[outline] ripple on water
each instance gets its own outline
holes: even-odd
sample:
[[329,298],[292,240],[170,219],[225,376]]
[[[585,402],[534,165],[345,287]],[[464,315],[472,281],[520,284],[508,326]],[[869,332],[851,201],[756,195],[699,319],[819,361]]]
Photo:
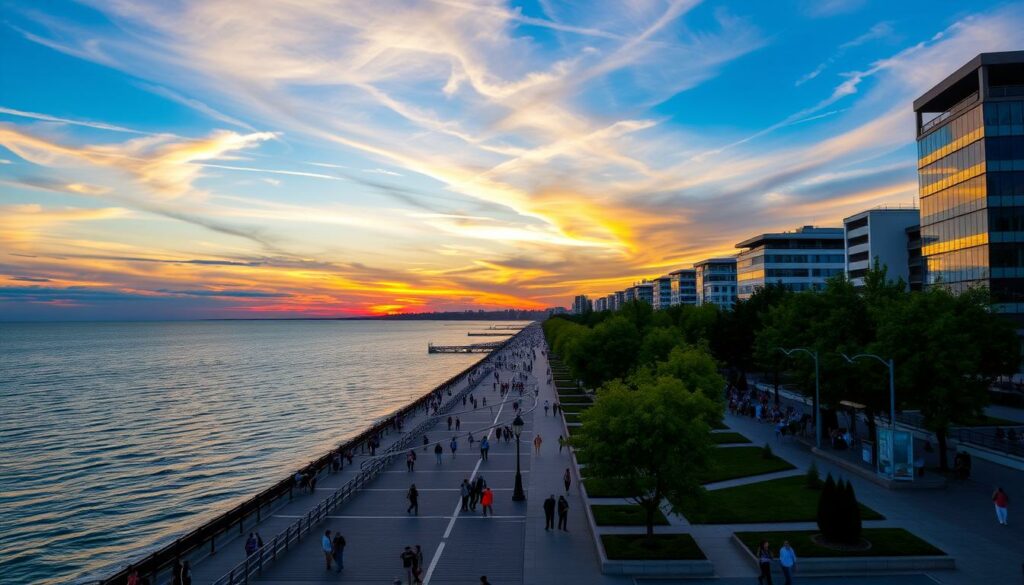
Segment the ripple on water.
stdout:
[[290,471],[477,360],[481,356],[429,356],[425,351],[426,342],[463,343],[467,331],[490,323],[287,321],[243,322],[0,324],[0,501],[0,571],[4,582],[60,583],[96,578],[120,562],[146,553],[286,476]]

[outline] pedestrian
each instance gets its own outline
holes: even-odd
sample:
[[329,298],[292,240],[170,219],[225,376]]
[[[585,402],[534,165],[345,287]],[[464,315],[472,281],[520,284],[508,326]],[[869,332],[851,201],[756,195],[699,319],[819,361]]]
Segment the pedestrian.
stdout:
[[325,556],[326,570],[330,571],[331,567],[333,548],[330,530],[326,530],[322,538],[322,550]]
[[487,577],[488,576],[481,576],[480,579],[480,585],[491,585]]
[[456,438],[453,435],[453,437],[451,440],[449,445],[453,460],[454,459],[456,458],[457,444]]
[[139,585],[139,581],[140,579],[138,571],[133,567],[129,566],[128,571],[128,575],[126,581],[127,585]]
[[998,486],[992,497],[992,501],[994,502],[997,520],[1000,524],[1005,526],[1008,525],[1008,508],[1009,498],[1003,488]]
[[455,420],[455,430],[458,431],[459,431],[461,426],[461,422],[459,417],[456,417]]
[[411,484],[411,485],[407,493],[407,498],[410,503],[409,507],[407,509],[407,514],[414,513],[414,515],[418,515],[418,491],[415,484]]
[[437,464],[442,464],[442,459],[443,449],[439,442],[435,446],[434,451],[436,458]]
[[172,566],[171,571],[171,585],[181,585],[182,574],[182,566],[179,560],[175,560]]
[[450,416],[449,415],[447,419],[448,431],[451,431],[452,429],[453,422],[453,418]]
[[481,501],[483,509],[483,516],[486,517],[489,511],[492,517],[494,515],[493,508],[493,492],[489,487],[485,487],[482,494]]
[[250,533],[245,543],[244,549],[245,551],[246,557],[248,557],[255,553],[257,549],[257,542],[256,537],[254,532],[250,532]]
[[796,569],[796,562],[797,558],[794,550],[791,546],[788,540],[783,542],[779,552],[779,558],[780,564],[785,580],[785,585],[792,585],[792,576]]
[[469,448],[472,448],[476,439],[474,437],[471,431],[468,435],[467,439],[469,446]]
[[343,557],[344,549],[347,543],[345,539],[340,532],[336,532],[333,538],[332,543],[333,552],[332,556],[336,566],[336,572],[339,573],[343,570],[344,566]]
[[423,437],[423,450],[425,453],[429,444],[429,440],[426,434]]
[[568,493],[570,488],[571,482],[571,476],[570,469],[567,467],[563,476],[563,481],[565,488],[566,493]]
[[471,487],[467,479],[464,479],[460,487],[461,503],[461,511],[469,511],[469,500],[471,491]]
[[190,561],[186,560],[183,562],[180,575],[181,585],[192,585],[192,573],[190,565]]
[[533,443],[535,450],[535,454],[539,455],[542,442],[542,438],[539,434],[534,437]]
[[563,449],[565,446],[565,440],[563,436],[559,435],[558,439],[559,449],[559,453],[561,454]]
[[554,517],[556,505],[555,495],[551,494],[548,499],[545,500],[543,506],[545,517],[545,530],[548,531],[554,528]]
[[414,468],[416,459],[416,455],[414,450],[410,450],[407,455],[407,472],[414,472]]
[[409,585],[414,584],[414,565],[416,557],[415,552],[407,545],[404,550],[400,555],[400,559],[402,560],[403,567],[407,572],[407,576]]
[[771,566],[772,556],[768,541],[762,541],[759,547],[757,556],[760,572],[758,579],[759,585],[772,585]]
[[550,407],[549,401],[545,400],[543,407],[544,408],[545,416],[548,416],[548,412]]
[[489,443],[489,439],[485,436],[480,443],[480,451],[482,460],[487,461],[488,459],[489,447],[490,447]]
[[558,530],[568,531],[567,525],[568,503],[564,496],[560,496],[557,503],[558,521]]
[[417,583],[422,583],[422,570],[424,566],[424,557],[422,551],[421,545],[416,545],[415,548],[415,567],[414,576]]

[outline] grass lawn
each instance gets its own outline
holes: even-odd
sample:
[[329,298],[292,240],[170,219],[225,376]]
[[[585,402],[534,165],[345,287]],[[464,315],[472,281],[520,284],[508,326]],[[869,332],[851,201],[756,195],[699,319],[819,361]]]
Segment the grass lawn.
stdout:
[[701,483],[710,483],[780,471],[794,469],[793,465],[773,455],[770,459],[762,458],[762,447],[750,446],[752,447],[722,448],[716,449],[713,458],[714,466],[702,475]]
[[[600,526],[646,526],[646,513],[640,505],[593,505],[592,510],[596,524]],[[659,509],[655,514],[654,523],[657,526],[669,525],[668,520]]]
[[707,558],[689,534],[655,534],[649,542],[646,535],[619,535],[603,534],[601,538],[607,557],[611,560],[703,560]]
[[558,399],[560,404],[569,405],[591,405],[594,401],[588,396],[579,395],[581,396],[562,396]]
[[585,478],[583,482],[589,497],[594,498],[631,497],[633,494],[626,490],[620,482],[613,480],[605,480],[593,478]]
[[767,540],[774,551],[778,550],[784,540],[788,540],[799,558],[822,557],[848,557],[893,556],[943,556],[944,552],[909,532],[899,528],[864,528],[861,535],[873,545],[870,549],[861,551],[839,551],[817,545],[810,538],[819,531],[742,532],[736,534],[751,550],[755,549],[760,541]]
[[721,421],[716,421],[718,422],[714,422],[709,425],[712,430],[725,430],[729,428],[725,423]]
[[725,432],[721,433],[711,433],[712,441],[717,444],[729,444],[752,443],[749,439],[737,432]]
[[571,413],[567,412],[563,414],[565,419],[566,423],[577,423],[581,422],[579,419],[579,413]]
[[[706,492],[701,499],[680,501],[677,508],[692,524],[726,524],[815,521],[820,490],[806,488],[806,479],[802,475]],[[885,517],[861,504],[861,519],[866,520],[879,520]]]
[[563,412],[568,413],[578,414],[587,409],[591,408],[593,405],[593,403],[577,403],[573,404],[565,404],[561,405]]

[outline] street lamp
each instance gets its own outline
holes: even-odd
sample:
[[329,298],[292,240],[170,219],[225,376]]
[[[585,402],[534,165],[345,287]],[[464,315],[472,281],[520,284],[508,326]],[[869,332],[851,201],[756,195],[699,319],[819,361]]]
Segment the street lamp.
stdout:
[[[892,359],[887,360],[876,355],[872,354],[859,354],[851,357],[842,352],[842,357],[848,362],[852,364],[857,360],[863,358],[869,358],[877,360],[888,367],[889,371],[890,401],[890,422],[893,435],[890,439],[890,443],[895,440],[896,421],[895,416],[894,368],[894,363]],[[893,480],[895,477],[895,462],[890,460],[890,475]]]
[[819,363],[818,352],[803,348],[786,349],[781,347],[775,348],[789,357],[794,353],[802,352],[812,357],[814,361],[815,371],[815,385],[814,408],[815,434],[815,440],[816,448],[821,449],[821,437],[820,394]]
[[524,422],[518,413],[512,423],[513,432],[516,439],[516,470],[514,490],[512,501],[521,501],[525,500],[525,495],[523,489],[520,465],[520,437],[524,426]]

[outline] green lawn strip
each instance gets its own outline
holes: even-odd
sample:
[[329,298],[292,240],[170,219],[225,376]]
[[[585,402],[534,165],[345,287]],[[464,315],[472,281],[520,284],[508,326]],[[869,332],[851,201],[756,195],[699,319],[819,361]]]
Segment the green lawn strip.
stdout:
[[630,497],[634,495],[624,488],[623,484],[618,481],[593,478],[585,478],[583,482],[586,489],[587,493],[590,498],[623,498]]
[[590,405],[594,402],[589,396],[572,396],[560,397],[559,403],[567,405],[580,404]]
[[565,419],[566,423],[577,423],[581,422],[579,419],[579,413],[574,413],[565,412],[563,415]]
[[736,536],[753,551],[761,541],[768,540],[773,551],[777,551],[784,540],[788,540],[799,558],[898,556],[945,556],[944,552],[906,530],[899,528],[864,528],[861,536],[873,544],[869,550],[841,551],[821,546],[813,542],[810,538],[819,531],[737,532]]
[[[646,526],[646,512],[640,505],[593,505],[591,507],[596,524],[600,526]],[[656,526],[670,525],[668,520],[659,509],[655,514],[654,522]]]
[[713,430],[725,430],[730,428],[721,421],[717,421],[710,424],[710,428]]
[[591,403],[576,403],[572,404],[565,404],[561,405],[562,412],[569,413],[578,414],[592,407],[594,405]]
[[[677,503],[676,509],[692,524],[728,524],[815,521],[820,491],[806,487],[806,478],[801,475],[706,492],[700,499],[685,499]],[[861,520],[881,520],[885,517],[861,504]]]
[[751,441],[740,433],[734,432],[723,432],[721,433],[711,433],[712,441],[717,444],[732,444],[751,443]]
[[649,540],[646,535],[622,534],[602,534],[601,538],[607,557],[611,560],[703,560],[707,558],[689,534],[655,534]]
[[763,457],[761,447],[752,446],[750,447],[724,448],[715,449],[712,468],[703,473],[700,479],[701,483],[711,483],[793,469],[796,468],[791,464],[773,455],[768,460]]

